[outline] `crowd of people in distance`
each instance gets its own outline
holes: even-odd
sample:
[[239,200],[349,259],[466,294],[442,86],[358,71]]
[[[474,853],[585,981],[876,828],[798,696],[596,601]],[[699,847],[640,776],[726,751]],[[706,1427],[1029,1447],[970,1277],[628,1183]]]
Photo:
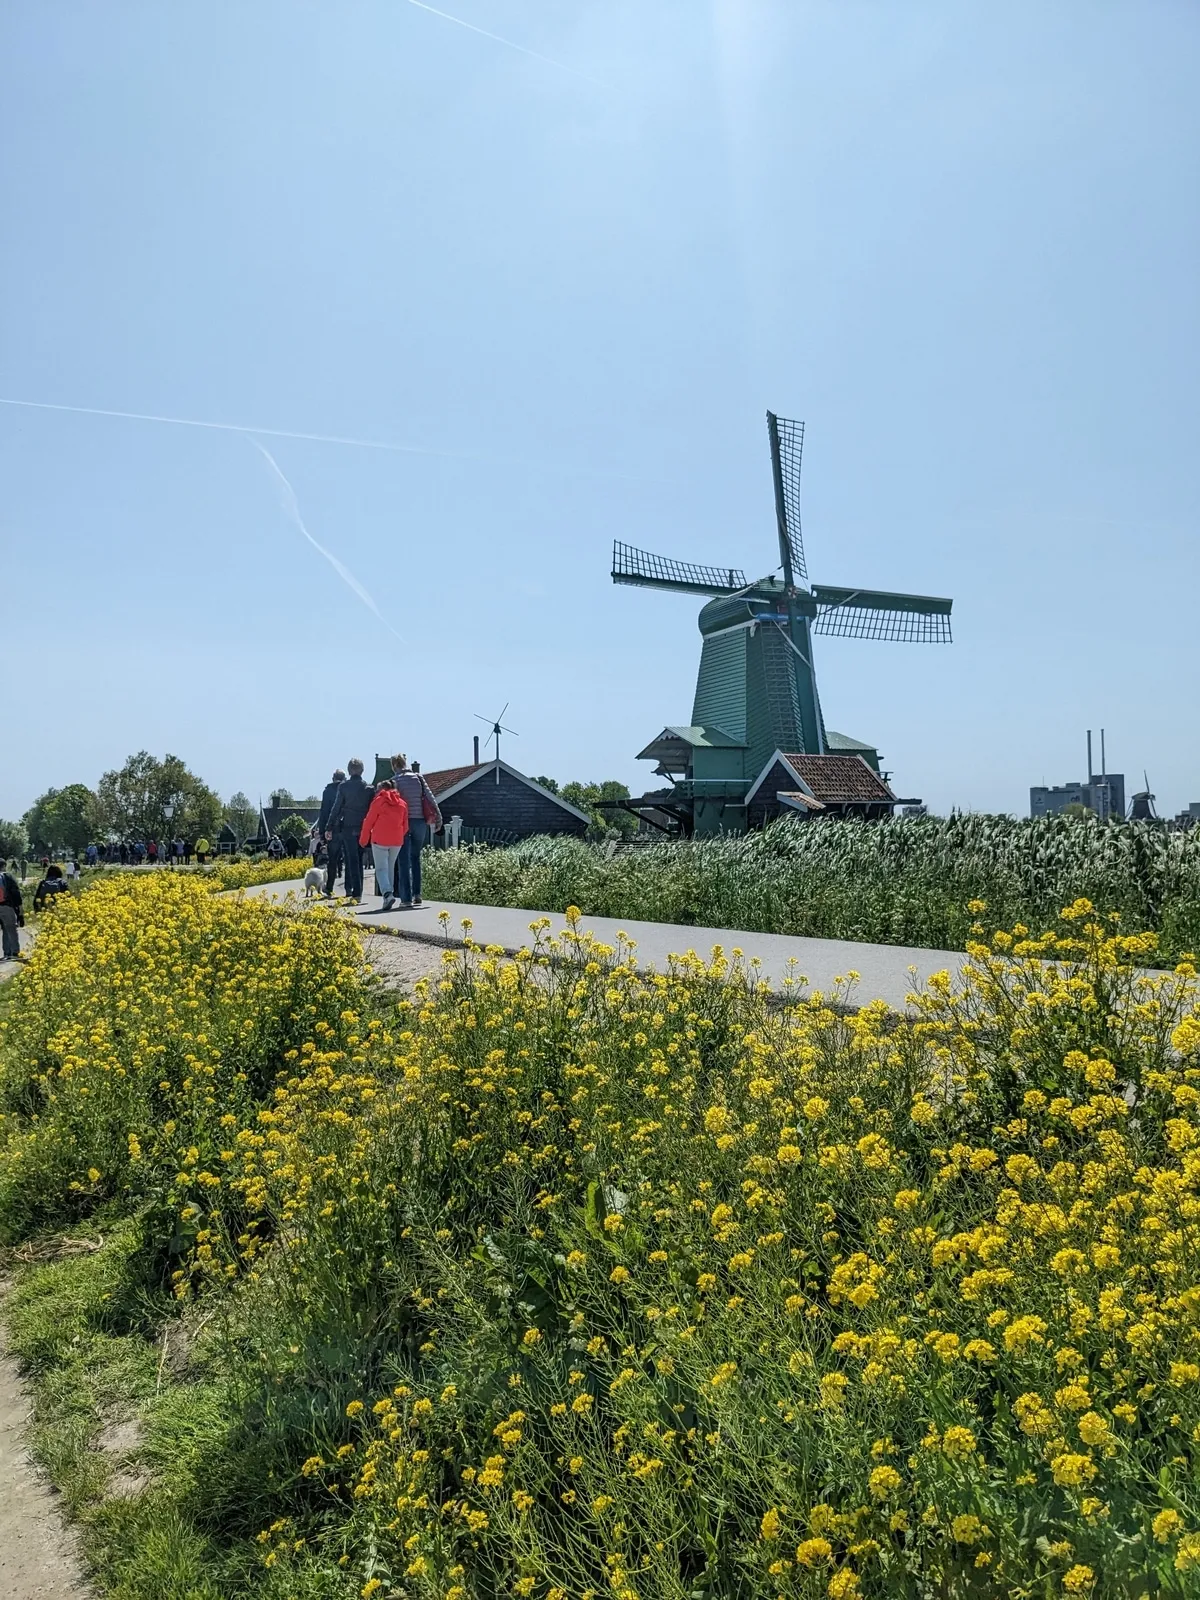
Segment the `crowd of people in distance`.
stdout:
[[436,798],[415,762],[411,767],[404,753],[391,756],[392,775],[373,786],[363,780],[363,762],[356,757],[347,763],[347,771],[336,770],[323,792],[319,817],[313,829],[313,865],[325,860],[325,895],[332,898],[337,877],[342,875],[344,897],[361,904],[364,882],[363,857],[369,847],[372,856],[376,893],[381,896],[383,912],[422,906],[421,856],[430,836],[444,824]]
[[148,839],[122,840],[101,844],[89,843],[83,853],[87,866],[110,865],[135,866],[151,865],[190,865],[194,857],[202,865],[213,851],[210,842],[205,838],[188,841],[181,837],[160,841],[153,837]]

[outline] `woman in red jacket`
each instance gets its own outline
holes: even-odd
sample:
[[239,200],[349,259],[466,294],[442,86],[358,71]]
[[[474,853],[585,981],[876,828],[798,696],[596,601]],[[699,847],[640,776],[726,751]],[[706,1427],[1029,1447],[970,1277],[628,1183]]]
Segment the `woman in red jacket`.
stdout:
[[390,779],[379,784],[363,822],[359,840],[360,846],[371,845],[374,861],[376,891],[383,896],[382,912],[390,911],[395,904],[398,886],[396,880],[399,862],[409,827],[408,807]]

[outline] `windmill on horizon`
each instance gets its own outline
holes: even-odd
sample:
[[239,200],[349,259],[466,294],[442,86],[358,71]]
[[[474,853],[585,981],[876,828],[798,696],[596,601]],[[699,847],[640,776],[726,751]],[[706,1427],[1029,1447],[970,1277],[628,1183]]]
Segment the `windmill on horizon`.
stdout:
[[749,583],[741,570],[676,561],[615,541],[611,576],[614,582],[712,596],[699,614],[702,650],[690,725],[670,726],[639,754],[674,783],[668,796],[646,796],[642,811],[666,811],[686,834],[743,830],[747,824],[747,801],[775,753],[862,758],[882,785],[877,748],[825,729],[814,663],[813,638],[815,634],[901,642],[950,643],[951,599],[809,582],[801,531],[800,486],[804,424],[767,413],[780,563],[772,574]]

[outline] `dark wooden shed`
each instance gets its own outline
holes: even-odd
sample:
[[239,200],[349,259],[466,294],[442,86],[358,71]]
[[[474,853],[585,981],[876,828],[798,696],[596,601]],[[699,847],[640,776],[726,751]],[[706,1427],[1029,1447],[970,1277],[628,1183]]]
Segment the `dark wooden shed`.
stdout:
[[538,834],[570,834],[583,837],[591,822],[589,815],[503,762],[494,761],[423,773],[448,824],[455,815],[462,818],[461,842],[509,843]]

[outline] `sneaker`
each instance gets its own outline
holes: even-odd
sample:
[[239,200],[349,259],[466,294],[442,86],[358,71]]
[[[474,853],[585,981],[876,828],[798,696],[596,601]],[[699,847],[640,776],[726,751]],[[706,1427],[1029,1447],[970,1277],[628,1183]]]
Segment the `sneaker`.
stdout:
[[412,909],[414,903],[411,901],[405,901],[401,900],[399,904],[400,909]]
[[420,896],[414,898],[411,904],[414,907],[419,907],[423,906],[423,900]]
[[392,895],[384,895],[380,909],[383,912],[391,912],[395,903],[395,897]]

